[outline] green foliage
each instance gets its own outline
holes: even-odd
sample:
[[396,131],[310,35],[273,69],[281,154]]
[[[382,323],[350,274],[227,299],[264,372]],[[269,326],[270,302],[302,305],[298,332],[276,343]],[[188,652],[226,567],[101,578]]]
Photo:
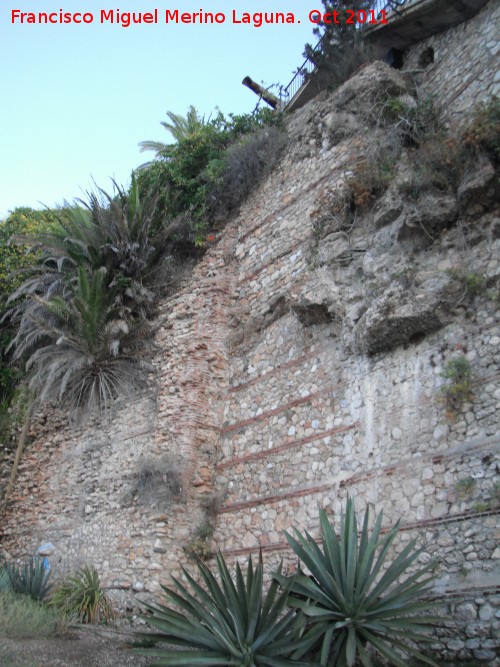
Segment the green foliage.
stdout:
[[26,561],[20,565],[8,562],[3,563],[3,568],[7,573],[10,580],[11,589],[15,593],[29,596],[32,600],[40,602],[47,598],[51,588],[51,584],[49,584],[50,572],[44,565],[43,559],[36,557]]
[[55,591],[51,600],[51,605],[70,618],[75,618],[82,623],[93,623],[102,622],[109,623],[114,617],[114,611],[104,591],[101,587],[100,580],[97,570],[88,566],[84,566],[73,576],[69,578],[59,587]]
[[140,194],[137,182],[134,177],[128,192],[115,183],[115,193],[111,195],[101,189],[87,194],[87,201],[77,200],[77,205],[64,211],[64,215],[57,214],[57,224],[48,232],[37,234],[27,239],[38,247],[38,260],[31,267],[31,275],[10,297],[11,301],[34,294],[44,296],[68,293],[80,267],[84,267],[91,272],[106,269],[108,287],[115,290],[115,298],[128,307],[133,314],[143,315],[153,301],[153,294],[146,286],[156,281],[155,277],[164,254],[160,238],[153,244],[151,227],[156,201],[155,193]]
[[[203,245],[214,217],[221,212],[221,201],[228,208],[221,186],[230,182],[230,171],[235,167],[231,152],[226,155],[226,150],[246,135],[278,122],[278,117],[266,110],[250,115],[230,115],[226,117],[220,112],[213,118],[206,121],[198,116],[192,106],[186,119],[168,112],[173,124],[163,124],[178,141],[171,144],[158,144],[154,142],[141,142],[142,149],[155,150],[158,159],[144,165],[136,172],[141,193],[155,187],[159,193],[158,205],[154,226],[157,231],[162,228],[162,216],[172,219],[187,215],[188,224],[179,225],[172,240],[177,244],[178,252],[196,253],[196,247]],[[253,171],[253,184],[262,173],[260,166],[263,157],[262,153]],[[268,165],[272,152],[266,155]],[[248,171],[249,160],[245,160],[245,167]],[[247,185],[248,179],[245,173],[244,180]],[[237,178],[233,170],[232,177]]]
[[19,376],[19,371],[11,362],[7,349],[12,339],[14,332],[13,328],[8,321],[3,319],[7,309],[7,299],[23,282],[29,273],[30,268],[38,257],[38,252],[32,243],[21,241],[25,237],[51,229],[56,222],[54,215],[48,211],[40,211],[27,208],[16,208],[0,225],[0,411],[5,412],[13,396],[15,386]]
[[144,380],[144,371],[150,368],[138,358],[139,345],[147,332],[146,319],[152,312],[154,301],[154,287],[161,279],[167,249],[163,238],[157,236],[153,244],[151,227],[155,208],[155,195],[140,197],[137,181],[133,179],[128,193],[116,185],[114,196],[102,191],[88,194],[88,201],[65,211],[63,216],[57,215],[57,225],[32,239],[39,249],[36,264],[30,268],[30,275],[9,298],[15,305],[11,313],[11,320],[19,325],[12,343],[14,361],[24,361],[31,374],[30,385],[37,399],[43,401],[54,400],[65,406],[91,412],[109,409],[117,397],[130,395]]
[[327,13],[338,12],[338,23],[329,23],[319,22],[312,32],[320,39],[317,48],[307,43],[305,47],[304,56],[316,66],[330,87],[335,88],[343,83],[362,65],[376,59],[378,51],[364,41],[364,31],[359,29],[356,23],[352,24],[347,23],[347,11],[372,10],[376,4],[374,0],[322,0],[323,7],[321,14]]
[[200,506],[203,513],[203,517],[199,525],[195,528],[189,541],[184,548],[185,553],[191,558],[205,560],[211,558],[214,554],[212,542],[215,529],[216,519],[222,500],[222,495],[218,493],[203,494],[200,498]]
[[215,666],[232,665],[243,667],[283,667],[295,665],[310,666],[310,662],[301,662],[300,658],[312,644],[315,639],[314,631],[300,636],[300,618],[294,610],[286,610],[289,582],[281,591],[276,580],[272,583],[265,597],[263,593],[263,565],[261,556],[255,569],[250,557],[245,575],[236,564],[236,577],[234,581],[221,554],[217,558],[217,579],[203,562],[198,563],[198,572],[201,584],[183,568],[187,586],[173,577],[175,588],[163,587],[166,597],[173,607],[162,605],[147,605],[152,615],[145,618],[158,632],[154,635],[158,640],[180,648],[159,648],[137,651],[157,659],[152,665],[175,666],[211,665]]
[[464,402],[471,400],[473,398],[472,387],[472,373],[469,361],[465,356],[460,356],[449,361],[440,375],[449,381],[443,385],[440,390],[441,396],[450,414],[454,414],[460,410]]
[[12,585],[8,570],[4,565],[0,565],[0,594],[8,592],[12,592]]
[[[25,595],[18,595],[10,593],[0,593],[0,637],[15,639],[49,638],[63,634],[66,628],[65,622],[57,611],[48,607],[44,604],[36,601]],[[3,656],[0,652],[0,661],[3,666]]]
[[47,299],[35,297],[21,320],[19,330],[13,341],[15,348],[14,359],[27,358],[26,367],[31,373],[29,386],[35,396],[41,401],[56,401],[65,407],[93,412],[110,409],[116,397],[130,395],[144,379],[141,372],[149,368],[137,356],[136,351],[145,332],[145,325],[130,318],[129,310],[122,306],[116,306],[116,290],[109,286],[106,269],[102,268],[90,276],[81,265],[71,295],[66,297],[55,295]]
[[[425,634],[438,619],[428,615],[430,603],[419,598],[429,590],[428,586],[432,580],[433,563],[420,567],[415,565],[421,551],[415,550],[415,540],[408,543],[392,562],[386,562],[389,550],[398,532],[399,522],[386,533],[382,533],[382,512],[377,516],[373,529],[369,530],[369,507],[365,512],[363,523],[359,526],[352,498],[348,500],[345,514],[341,519],[339,537],[324,511],[320,512],[322,549],[310,534],[295,531],[295,537],[285,533],[288,542],[310,575],[300,569],[292,579],[276,574],[279,583],[291,585],[289,604],[302,612],[307,619],[307,627],[318,632],[321,638],[315,656],[323,667],[352,667],[358,659],[365,667],[373,665],[366,646],[371,644],[393,665],[404,667],[409,663],[401,653],[429,664],[435,664],[407,643],[426,639]],[[412,574],[406,573],[411,566]]]
[[472,494],[475,488],[477,483],[474,478],[469,477],[464,479],[459,480],[455,485],[457,491],[459,496],[463,500],[469,498]]
[[447,275],[453,280],[462,285],[464,292],[464,297],[468,297],[471,299],[482,294],[486,293],[487,280],[485,275],[454,268],[446,271]]
[[496,163],[500,163],[500,98],[493,96],[488,102],[481,103],[474,111],[471,122],[465,131],[464,136],[465,144],[469,147],[474,149],[481,148],[486,151],[489,155]]
[[56,223],[56,217],[52,212],[43,210],[42,211],[21,207],[14,210],[0,225],[0,305],[4,308],[6,298],[21,284],[26,273],[36,260],[38,256],[36,248],[27,240],[38,234],[50,230]]

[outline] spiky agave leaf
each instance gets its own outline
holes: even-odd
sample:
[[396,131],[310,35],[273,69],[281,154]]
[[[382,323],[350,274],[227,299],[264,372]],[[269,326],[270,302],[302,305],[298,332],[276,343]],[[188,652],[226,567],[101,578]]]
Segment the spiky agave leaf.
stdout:
[[49,582],[50,576],[50,570],[46,568],[43,558],[35,557],[21,564],[5,562],[4,567],[9,577],[12,590],[17,593],[30,596],[34,601],[43,601],[48,595],[52,586]]
[[101,586],[99,574],[95,568],[87,565],[77,570],[76,574],[66,579],[56,590],[51,600],[51,604],[70,617],[74,617],[83,623],[92,623],[101,621],[108,622],[114,618],[114,612],[105,592]]
[[263,595],[263,564],[261,555],[255,568],[250,556],[245,575],[237,563],[234,581],[220,552],[217,557],[217,578],[203,562],[198,563],[199,582],[183,568],[186,584],[173,577],[174,587],[163,587],[167,600],[174,606],[160,605],[146,605],[153,615],[145,618],[157,632],[154,636],[159,640],[182,649],[138,649],[137,652],[156,658],[154,666],[190,666],[230,665],[244,667],[309,667],[312,663],[299,661],[317,639],[316,630],[304,634],[300,613],[286,607],[290,582],[280,591],[277,581],[273,581],[266,595]]
[[[286,539],[310,574],[300,570],[291,582],[289,604],[301,610],[308,620],[308,626],[319,628],[322,639],[316,654],[322,666],[353,667],[357,657],[365,667],[370,667],[372,663],[365,647],[369,643],[394,665],[404,667],[407,663],[401,654],[409,655],[433,666],[433,661],[418,652],[408,641],[429,639],[425,635],[440,618],[428,614],[432,604],[420,597],[429,591],[434,564],[430,563],[404,576],[422,551],[415,548],[415,540],[411,541],[391,563],[387,562],[389,550],[399,529],[399,522],[383,535],[381,529],[383,512],[377,516],[373,528],[369,531],[369,506],[366,510],[358,538],[358,523],[353,500],[348,498],[345,514],[341,517],[339,537],[324,510],[320,512],[321,547],[309,533],[295,532],[295,536],[285,533]],[[275,579],[285,585],[288,578],[278,573]]]

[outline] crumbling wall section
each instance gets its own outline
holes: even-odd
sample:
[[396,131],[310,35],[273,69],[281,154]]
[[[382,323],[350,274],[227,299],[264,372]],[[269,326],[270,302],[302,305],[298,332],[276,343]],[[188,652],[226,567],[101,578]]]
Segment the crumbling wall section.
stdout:
[[500,55],[500,40],[498,34],[498,26],[500,22],[500,6],[496,0],[491,0],[476,16],[446,31],[437,34],[411,47],[405,52],[403,70],[412,74],[421,94],[435,96],[442,108],[446,119],[450,121],[461,121],[478,101],[486,100],[492,96],[500,96],[500,70],[498,66]]

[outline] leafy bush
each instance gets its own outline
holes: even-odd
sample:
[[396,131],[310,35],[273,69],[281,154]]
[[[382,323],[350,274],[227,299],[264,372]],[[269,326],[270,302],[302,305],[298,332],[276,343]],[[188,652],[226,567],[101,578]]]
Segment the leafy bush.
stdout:
[[14,593],[26,595],[35,601],[39,602],[46,599],[51,589],[51,584],[49,584],[50,572],[45,566],[43,559],[39,557],[35,557],[26,561],[19,565],[14,563],[6,562],[2,566],[9,576],[11,588]]
[[255,569],[249,557],[246,574],[242,573],[240,566],[236,565],[236,582],[232,578],[221,554],[217,557],[218,581],[204,563],[198,563],[198,572],[202,583],[198,583],[187,571],[183,572],[192,591],[173,577],[175,588],[163,587],[166,597],[176,608],[159,605],[146,605],[153,615],[146,617],[147,622],[158,631],[152,637],[181,649],[161,648],[136,650],[142,654],[157,658],[153,665],[175,666],[212,665],[233,665],[261,667],[309,666],[310,662],[301,662],[300,658],[315,639],[314,633],[299,636],[300,625],[295,610],[286,610],[289,582],[280,592],[277,581],[272,582],[265,598],[263,594],[263,565],[261,556]]
[[236,208],[245,199],[255,186],[276,162],[280,156],[286,143],[286,134],[277,127],[270,127],[255,131],[229,146],[223,155],[218,169],[212,174],[207,174],[208,183],[212,185],[212,189],[207,195],[209,213],[211,218],[220,219]]
[[73,576],[69,578],[59,587],[55,591],[51,600],[51,605],[70,618],[76,618],[80,623],[109,622],[114,618],[114,611],[104,591],[101,587],[100,580],[97,570],[88,566],[84,566]]
[[0,637],[15,639],[48,638],[63,634],[66,628],[64,620],[57,611],[38,602],[25,595],[20,595],[4,593],[0,594]]
[[287,541],[310,575],[300,568],[295,576],[290,578],[277,574],[276,578],[281,584],[290,586],[289,605],[301,610],[307,620],[306,627],[318,631],[321,639],[313,657],[325,666],[353,667],[357,659],[367,667],[373,665],[367,650],[368,643],[377,649],[391,664],[404,667],[409,663],[400,652],[429,664],[435,664],[409,645],[408,641],[420,641],[427,638],[421,634],[431,629],[431,624],[439,619],[426,615],[430,602],[417,599],[429,590],[428,586],[432,580],[433,562],[414,570],[413,574],[405,574],[410,566],[414,566],[421,551],[415,550],[415,540],[411,541],[391,563],[386,563],[387,554],[398,532],[399,522],[385,535],[381,534],[382,512],[377,516],[373,529],[369,530],[369,507],[365,513],[358,539],[358,522],[352,498],[348,499],[345,514],[341,519],[339,538],[324,511],[320,512],[322,549],[310,534],[295,531],[295,538],[285,532]]
[[5,565],[0,565],[0,594],[8,592],[12,592],[12,586],[10,578],[9,573]]
[[[7,310],[7,300],[10,294],[18,288],[28,276],[30,268],[38,259],[38,253],[31,243],[22,243],[19,238],[50,230],[56,223],[54,215],[47,211],[39,211],[24,207],[20,207],[11,212],[5,220],[0,223],[0,402],[1,422],[8,421],[3,419],[13,397],[15,386],[20,374],[19,369],[14,366],[7,350],[14,334],[14,327],[3,317]],[[4,432],[8,430],[8,428],[0,428]]]
[[[245,136],[279,122],[279,117],[266,109],[254,114],[225,116],[220,112],[212,119],[207,121],[191,114],[192,109],[185,120],[169,111],[169,118],[174,122],[164,125],[178,142],[170,144],[159,144],[155,142],[143,142],[143,148],[155,150],[158,159],[144,165],[137,171],[137,179],[142,193],[154,187],[159,194],[154,226],[158,230],[162,229],[164,217],[175,221],[181,216],[182,223],[175,231],[172,238],[174,250],[177,244],[184,253],[197,254],[196,248],[203,245],[214,217],[219,216],[232,204],[232,199],[225,200],[219,187],[226,177],[230,181],[226,160],[232,161],[231,155],[226,155],[226,150]],[[261,159],[253,162],[258,168],[254,174],[255,181],[262,163]],[[242,162],[248,171],[250,162],[248,158]],[[245,174],[243,181],[247,184],[248,178]],[[254,148],[253,153],[262,153]]]
[[141,199],[137,183],[134,178],[129,193],[117,186],[114,197],[102,191],[89,194],[89,201],[82,206],[65,210],[64,216],[58,216],[58,226],[33,238],[40,248],[37,263],[31,268],[30,275],[9,298],[15,305],[11,313],[12,322],[18,324],[18,331],[11,343],[14,361],[27,361],[27,370],[31,371],[30,385],[38,400],[55,400],[64,406],[90,411],[107,410],[118,396],[129,395],[142,384],[144,376],[140,371],[150,368],[138,358],[139,342],[144,340],[147,328],[143,321],[152,313],[155,293],[153,289],[162,276],[163,260],[167,251],[161,237],[152,242],[151,229],[155,200],[153,195]]
[[347,23],[347,11],[371,10],[376,3],[372,0],[322,0],[323,8],[322,13],[337,11],[339,19],[338,23],[325,23],[321,20],[313,30],[313,34],[319,37],[319,44],[314,47],[309,44],[305,45],[304,56],[312,62],[318,69],[322,77],[331,88],[336,88],[346,81],[361,65],[375,60],[378,56],[378,50],[372,45],[367,43],[364,38],[364,31],[358,29],[356,24]]
[[465,356],[460,356],[449,361],[440,375],[448,381],[441,388],[440,393],[450,414],[452,415],[460,410],[464,402],[471,400],[473,398],[472,387],[472,373],[469,361]]
[[466,145],[471,148],[481,148],[485,150],[496,163],[500,163],[500,99],[494,95],[488,102],[481,103],[475,110],[473,114],[472,119],[464,134],[464,140]]

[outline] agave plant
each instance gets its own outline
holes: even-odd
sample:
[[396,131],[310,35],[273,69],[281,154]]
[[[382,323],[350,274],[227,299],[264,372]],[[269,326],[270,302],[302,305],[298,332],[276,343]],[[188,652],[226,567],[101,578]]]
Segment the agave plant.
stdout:
[[[358,539],[358,523],[353,500],[348,498],[345,515],[341,518],[339,538],[325,512],[320,511],[321,548],[309,533],[302,534],[296,530],[294,537],[285,532],[287,541],[310,573],[300,570],[291,581],[289,604],[301,610],[307,619],[309,626],[320,629],[321,639],[316,650],[320,665],[327,667],[352,667],[358,658],[365,667],[373,665],[366,646],[371,643],[393,666],[404,667],[408,664],[399,651],[430,665],[436,664],[412,647],[406,641],[421,641],[434,624],[442,619],[428,615],[431,603],[417,598],[429,590],[428,586],[433,579],[433,562],[418,568],[404,578],[406,572],[419,556],[420,551],[415,549],[415,540],[411,541],[391,563],[386,562],[389,549],[397,534],[399,522],[386,534],[381,534],[382,512],[377,516],[373,529],[369,531],[369,506],[366,510]],[[283,584],[287,584],[287,577],[277,574],[275,578]]]
[[49,594],[51,587],[49,583],[50,571],[46,567],[41,557],[35,557],[19,565],[12,563],[5,562],[3,572],[7,572],[10,582],[10,586],[6,583],[4,575],[0,572],[6,591],[10,590],[19,594],[27,595],[36,601],[43,601]]
[[5,593],[12,592],[12,586],[10,577],[7,568],[4,564],[0,564],[0,594]]
[[67,616],[77,618],[81,623],[110,622],[114,617],[113,608],[101,586],[99,575],[96,569],[89,566],[84,566],[73,576],[67,579],[54,593],[51,600],[51,604]]
[[255,569],[250,556],[245,577],[239,565],[236,566],[236,583],[232,578],[220,552],[217,557],[217,567],[220,583],[204,563],[198,562],[198,571],[204,586],[198,582],[183,568],[184,574],[192,592],[182,583],[173,577],[175,588],[162,587],[167,597],[176,609],[161,605],[146,605],[153,614],[145,620],[158,631],[153,637],[182,649],[178,650],[169,648],[137,649],[139,653],[157,658],[153,665],[182,667],[205,666],[274,667],[302,666],[309,667],[312,663],[300,662],[300,658],[317,639],[316,628],[302,635],[303,623],[295,610],[286,609],[289,583],[280,592],[278,583],[274,580],[264,598],[263,593],[263,565],[261,556]]

